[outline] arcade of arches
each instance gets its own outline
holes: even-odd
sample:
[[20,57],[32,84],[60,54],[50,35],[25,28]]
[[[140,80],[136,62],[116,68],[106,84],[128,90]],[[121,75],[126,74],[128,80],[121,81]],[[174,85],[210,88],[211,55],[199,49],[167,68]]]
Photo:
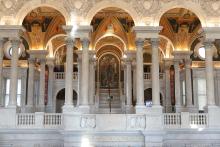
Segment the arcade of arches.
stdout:
[[[119,0],[115,3],[111,0],[65,0],[61,2],[57,0],[20,0],[6,0],[1,2],[0,19],[0,106],[4,117],[11,118],[7,115],[14,114],[14,118],[0,124],[0,128],[36,128],[41,129],[45,128],[63,130],[64,133],[57,133],[61,136],[61,141],[52,135],[52,141],[48,144],[38,137],[34,137],[37,141],[30,144],[30,138],[14,141],[11,146],[35,146],[40,147],[55,146],[59,147],[82,146],[174,146],[200,146],[204,144],[208,146],[214,142],[218,147],[220,138],[208,141],[205,135],[219,133],[219,132],[204,132],[202,136],[196,136],[193,144],[187,142],[187,135],[181,132],[181,128],[198,130],[220,128],[220,117],[216,118],[220,110],[220,91],[218,90],[220,82],[220,1],[214,0],[207,2],[201,0],[181,2],[177,0],[145,0],[137,1]],[[172,138],[173,132],[169,132],[170,128],[176,129],[182,137],[179,142]],[[113,137],[115,135],[113,130],[124,132],[124,138],[120,141]],[[0,146],[9,145],[10,140],[0,138]],[[155,138],[151,139],[151,132],[159,131]],[[104,133],[104,136],[100,137],[99,131]],[[68,135],[67,130],[73,131]],[[82,131],[79,135],[75,131]],[[164,137],[163,132],[169,134]],[[91,137],[94,132],[96,137]],[[106,139],[109,135],[112,139]],[[200,139],[204,141],[201,145]]]

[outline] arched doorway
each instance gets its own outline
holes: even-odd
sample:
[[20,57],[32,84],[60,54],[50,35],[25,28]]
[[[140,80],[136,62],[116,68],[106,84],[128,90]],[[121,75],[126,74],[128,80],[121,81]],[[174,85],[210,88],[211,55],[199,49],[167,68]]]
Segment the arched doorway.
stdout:
[[[145,89],[144,92],[144,102],[147,107],[151,107],[152,105],[152,88],[147,88],[149,89]],[[160,104],[163,105],[162,96],[161,92],[160,95]]]
[[119,88],[119,84],[120,78],[119,80],[120,74],[119,75],[120,67],[120,62],[117,57],[117,56],[111,53],[107,53],[100,57],[99,64],[100,86],[102,88]]
[[[57,94],[56,99],[56,113],[61,113],[62,112],[62,108],[64,104],[65,100],[65,88],[61,89]],[[75,107],[77,103],[77,94],[75,90],[73,90],[73,103]]]

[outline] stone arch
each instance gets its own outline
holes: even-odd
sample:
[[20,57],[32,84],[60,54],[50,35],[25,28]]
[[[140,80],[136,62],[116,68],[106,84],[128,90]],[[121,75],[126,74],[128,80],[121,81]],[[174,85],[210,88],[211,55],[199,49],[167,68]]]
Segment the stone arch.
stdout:
[[[65,98],[65,88],[64,88],[60,90],[59,90],[56,95],[56,111],[57,113],[61,113],[62,111],[61,112],[62,108],[63,104],[64,106]],[[77,105],[77,100],[78,102],[77,96],[78,98],[77,90],[76,92],[73,88],[73,101],[74,105]]]
[[63,15],[65,19],[66,25],[70,25],[70,18],[71,18],[69,13],[67,11],[60,3],[61,2],[53,2],[43,3],[40,1],[32,0],[30,1],[25,3],[21,9],[19,9],[17,15],[15,17],[15,24],[18,25],[22,25],[22,23],[27,14],[33,10],[39,7],[50,7],[57,10],[58,11]]
[[107,37],[114,37],[118,39],[123,43],[124,49],[125,50],[127,50],[127,46],[123,39],[119,36],[115,34],[107,35],[109,34],[104,34],[104,35],[97,39],[95,43],[94,44],[94,51],[96,48],[96,46],[99,41]]
[[171,52],[175,50],[173,49],[175,49],[172,41],[167,37],[163,35],[159,35],[159,37],[164,39],[167,40],[167,41],[170,45],[172,48],[172,51],[171,50],[167,51],[166,49],[164,53],[163,51],[164,54],[164,57],[167,57],[168,54],[170,58]]
[[[144,101],[146,105],[147,98],[150,98],[147,96],[150,96],[151,98],[151,99],[148,100],[152,101],[152,93],[152,87],[148,87],[144,89]],[[165,102],[164,101],[163,102],[164,98],[163,92],[160,91],[160,102],[162,106]],[[145,95],[148,94],[149,94],[149,95]],[[149,92],[150,93],[148,93],[148,92]]]
[[[57,38],[58,37],[65,37],[68,35],[64,34],[59,34],[52,36],[47,42],[45,46],[45,49],[48,49],[48,53],[49,51],[48,55],[54,57],[55,53],[56,50],[53,50],[53,48],[50,48],[49,45],[53,39]],[[64,46],[62,45],[58,47]]]
[[159,26],[160,21],[162,16],[168,11],[175,8],[182,8],[187,9],[194,13],[199,19],[201,23],[202,27],[206,27],[207,25],[206,19],[205,15],[206,16],[205,12],[204,12],[199,4],[196,4],[192,2],[187,1],[187,3],[186,3],[183,1],[180,2],[182,3],[179,3],[171,1],[171,2],[168,3],[161,8],[159,12],[158,10],[159,13],[156,14],[154,18],[153,25],[155,26]]
[[89,25],[95,15],[101,10],[105,8],[112,7],[120,8],[121,9],[127,12],[132,18],[136,26],[138,24],[139,16],[138,14],[133,7],[132,7],[127,3],[118,0],[113,2],[108,0],[104,0],[106,1],[103,1],[99,3],[97,3],[94,7],[90,9],[85,18],[86,21]]

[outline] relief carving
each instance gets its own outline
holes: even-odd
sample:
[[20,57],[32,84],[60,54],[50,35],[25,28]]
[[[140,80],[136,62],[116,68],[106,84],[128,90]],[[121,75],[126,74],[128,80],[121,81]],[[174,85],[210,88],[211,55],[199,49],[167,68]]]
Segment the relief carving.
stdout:
[[90,115],[86,116],[82,116],[81,118],[80,125],[81,128],[95,128],[96,127],[96,123],[95,114],[94,116]]
[[141,116],[129,116],[127,120],[127,124],[128,128],[135,129],[144,129],[145,127],[146,121],[145,120],[145,116],[143,115],[139,115]]

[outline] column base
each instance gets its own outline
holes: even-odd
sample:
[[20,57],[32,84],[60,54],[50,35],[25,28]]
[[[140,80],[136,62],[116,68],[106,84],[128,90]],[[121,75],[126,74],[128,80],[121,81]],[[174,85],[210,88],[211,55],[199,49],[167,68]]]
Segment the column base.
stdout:
[[35,112],[35,109],[33,105],[29,105],[25,106],[25,112],[27,113],[31,113]]
[[136,105],[135,108],[135,113],[140,114],[146,113],[147,107],[144,105]]
[[175,111],[176,113],[181,112],[183,111],[183,107],[180,105],[175,105]]
[[45,106],[43,105],[38,105],[36,108],[36,112],[45,112]]
[[73,110],[75,110],[73,105],[69,105],[65,104],[64,105],[62,108],[62,113],[71,113],[75,111]]
[[47,105],[45,110],[46,110],[47,113],[53,113],[54,111],[53,106],[51,105]]
[[5,108],[10,109],[17,109],[17,106],[15,105],[9,105]]
[[90,113],[90,106],[88,105],[81,105],[78,107],[79,111],[80,112],[86,114]]
[[125,108],[125,112],[128,114],[133,114],[135,111],[133,106],[131,105],[126,105]]

